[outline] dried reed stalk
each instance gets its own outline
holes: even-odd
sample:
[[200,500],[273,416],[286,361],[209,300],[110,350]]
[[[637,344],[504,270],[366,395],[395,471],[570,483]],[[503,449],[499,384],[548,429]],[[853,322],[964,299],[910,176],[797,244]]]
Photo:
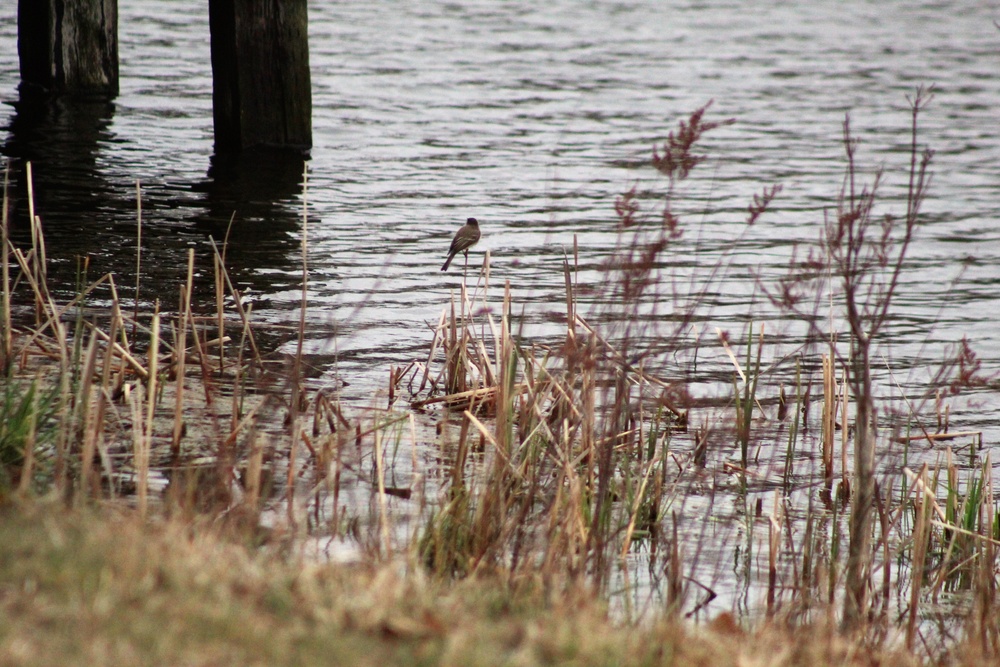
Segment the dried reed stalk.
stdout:
[[181,295],[180,312],[180,319],[175,346],[177,351],[176,358],[176,380],[174,422],[171,444],[171,452],[176,461],[179,456],[184,422],[183,418],[186,365],[187,332],[189,324],[189,316],[191,308],[191,297],[193,289],[194,259],[194,249],[189,247],[188,252],[187,272],[186,281]]
[[9,219],[9,187],[10,165],[9,159],[4,166],[4,174],[2,210],[0,212],[0,282],[2,290],[2,304],[0,304],[0,329],[2,329],[2,341],[0,341],[0,372],[6,372],[12,361],[13,341],[12,332],[11,301],[8,227]]
[[825,353],[822,357],[823,392],[823,405],[821,418],[822,430],[822,457],[825,480],[828,486],[833,478],[834,439],[836,416],[838,402],[838,394],[836,388],[835,372],[832,357]]

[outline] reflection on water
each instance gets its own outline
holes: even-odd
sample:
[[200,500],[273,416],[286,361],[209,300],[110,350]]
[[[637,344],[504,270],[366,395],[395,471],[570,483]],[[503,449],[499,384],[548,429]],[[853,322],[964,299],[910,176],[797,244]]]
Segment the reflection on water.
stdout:
[[[91,277],[112,273],[119,285],[134,285],[138,234],[137,192],[141,192],[142,241],[141,294],[147,306],[157,299],[166,304],[173,304],[186,269],[186,248],[195,246],[202,262],[210,263],[210,238],[224,251],[234,284],[266,294],[286,288],[290,279],[285,274],[295,271],[302,212],[287,204],[301,194],[305,161],[302,155],[263,151],[232,158],[210,156],[205,176],[190,182],[147,184],[125,181],[120,171],[108,165],[108,145],[117,142],[111,127],[115,106],[112,102],[56,99],[26,93],[13,105],[16,111],[9,124],[4,153],[11,161],[11,235],[18,243],[29,244],[27,162],[32,164],[32,181],[36,213],[42,218],[54,292],[66,298],[76,287],[77,257],[88,257]],[[195,293],[205,305],[212,301],[214,285],[209,271],[200,271]]]
[[[13,104],[14,114],[10,119],[3,147],[3,154],[19,163],[12,171],[13,193],[26,194],[23,163],[33,162],[36,185],[35,204],[39,212],[68,212],[72,211],[93,212],[115,208],[117,199],[125,195],[106,181],[99,167],[100,144],[113,139],[109,129],[114,111],[113,102],[101,101],[51,99],[27,91]],[[27,219],[27,197],[15,197],[11,214],[15,225]],[[67,219],[65,224],[74,226],[73,236],[86,226],[86,219]]]
[[[194,185],[194,190],[203,196],[198,202],[205,209],[194,216],[195,228],[199,235],[212,237],[220,244],[226,239],[226,259],[237,285],[246,285],[266,294],[286,289],[289,274],[300,270],[298,256],[300,249],[299,231],[302,223],[302,211],[289,204],[301,194],[306,161],[300,154],[261,150],[236,157],[212,155],[205,181]],[[298,284],[300,273],[290,279]]]
[[[510,279],[524,334],[535,341],[557,333],[564,308],[562,262],[577,247],[582,295],[602,282],[601,264],[614,244],[614,197],[636,185],[642,210],[655,216],[664,185],[646,165],[652,148],[687,113],[714,98],[710,116],[739,121],[708,136],[707,161],[678,195],[685,232],[662,270],[679,295],[701,292],[709,305],[684,335],[701,345],[696,369],[661,359],[663,376],[691,378],[695,391],[714,396],[727,391],[732,368],[714,333],[716,326],[739,336],[751,316],[785,345],[773,357],[794,353],[796,326],[769,307],[750,277],[781,275],[797,244],[813,242],[842,182],[841,122],[850,110],[865,166],[887,166],[886,209],[900,213],[909,129],[905,98],[921,83],[937,86],[921,139],[936,150],[933,184],[882,352],[892,375],[879,375],[882,394],[919,396],[944,346],[967,336],[990,372],[1000,369],[1000,337],[990,314],[1000,310],[1000,198],[998,192],[1000,80],[996,75],[996,32],[987,9],[954,2],[778,5],[749,11],[742,4],[521,2],[476,4],[314,3],[309,16],[315,116],[308,192],[302,187],[303,158],[253,155],[225,162],[211,155],[211,99],[207,12],[182,1],[142,1],[121,6],[122,94],[112,103],[71,103],[18,98],[14,16],[0,15],[0,94],[5,100],[3,153],[13,159],[14,228],[25,233],[25,159],[34,162],[36,198],[61,294],[72,292],[75,255],[89,255],[92,275],[112,271],[123,286],[135,283],[136,180],[143,192],[143,295],[174,304],[190,246],[198,252],[201,307],[212,309],[209,236],[219,241],[228,235],[227,263],[237,284],[258,294],[254,316],[263,323],[291,323],[297,318],[303,198],[309,206],[309,347],[328,382],[335,366],[363,401],[384,377],[386,367],[425,355],[429,329],[458,283],[458,274],[438,272],[453,231],[470,215],[482,221],[483,239],[474,258],[491,251],[494,286]],[[952,425],[984,432],[987,445],[1000,437],[995,394],[987,389],[952,407]],[[749,231],[742,228],[751,196],[774,182],[785,186],[774,209]],[[795,370],[788,363],[773,370],[769,399]],[[668,299],[650,322],[669,328],[673,304]],[[720,267],[709,288],[695,282]]]

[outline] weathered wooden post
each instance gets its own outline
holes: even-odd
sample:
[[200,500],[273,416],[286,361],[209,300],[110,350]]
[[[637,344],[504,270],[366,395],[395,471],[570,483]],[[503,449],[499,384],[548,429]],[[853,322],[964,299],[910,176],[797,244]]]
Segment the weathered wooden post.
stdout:
[[119,90],[118,40],[117,35],[117,0],[18,0],[18,48],[22,88],[35,88],[47,92],[114,97]]
[[213,76],[213,108],[216,152],[233,153],[256,147],[273,147],[307,149],[311,147],[311,84],[308,53],[307,0],[209,0],[209,6]]

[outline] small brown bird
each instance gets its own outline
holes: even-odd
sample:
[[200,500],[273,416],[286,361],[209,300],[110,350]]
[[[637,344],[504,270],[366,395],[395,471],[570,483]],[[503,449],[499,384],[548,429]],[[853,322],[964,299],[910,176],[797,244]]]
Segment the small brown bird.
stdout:
[[477,219],[469,217],[466,224],[457,231],[452,241],[449,251],[448,257],[440,271],[446,271],[450,265],[454,257],[460,252],[464,253],[467,261],[468,250],[472,247],[480,240],[481,234]]

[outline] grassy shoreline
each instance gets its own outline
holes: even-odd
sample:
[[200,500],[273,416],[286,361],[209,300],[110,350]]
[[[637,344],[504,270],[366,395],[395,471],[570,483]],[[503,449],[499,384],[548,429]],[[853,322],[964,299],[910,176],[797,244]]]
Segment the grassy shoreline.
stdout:
[[[286,665],[667,665],[676,667],[884,665],[913,666],[926,663],[901,650],[869,649],[840,637],[832,627],[784,628],[776,623],[746,634],[727,615],[700,629],[665,619],[628,627],[610,622],[604,606],[584,589],[549,597],[540,582],[524,582],[514,590],[489,575],[456,582],[433,580],[403,565],[344,566],[319,564],[266,549],[249,548],[207,521],[142,520],[135,512],[112,509],[68,510],[60,503],[7,503],[0,511],[0,639],[0,664],[9,665]],[[965,664],[989,664],[971,657]]]

